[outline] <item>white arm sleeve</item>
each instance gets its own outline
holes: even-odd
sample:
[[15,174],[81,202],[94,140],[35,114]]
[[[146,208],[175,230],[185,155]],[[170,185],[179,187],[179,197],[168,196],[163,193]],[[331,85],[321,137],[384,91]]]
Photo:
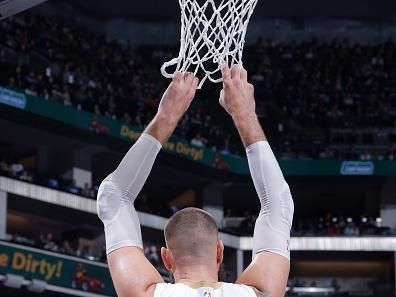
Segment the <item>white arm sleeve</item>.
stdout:
[[128,152],[123,159],[116,170],[107,177],[101,184],[98,191],[97,206],[98,215],[104,224],[106,241],[106,250],[108,254],[117,249],[128,246],[143,247],[139,218],[134,207],[134,202],[146,181],[150,173],[157,155],[161,149],[161,145],[159,141],[153,137],[147,134],[142,134],[141,136]]
[[290,190],[277,161],[267,141],[260,141],[246,148],[250,171],[261,205],[260,213],[255,225],[253,241],[253,257],[263,251],[273,252],[285,257],[290,260],[290,253],[289,249],[290,233],[294,211],[294,206]]

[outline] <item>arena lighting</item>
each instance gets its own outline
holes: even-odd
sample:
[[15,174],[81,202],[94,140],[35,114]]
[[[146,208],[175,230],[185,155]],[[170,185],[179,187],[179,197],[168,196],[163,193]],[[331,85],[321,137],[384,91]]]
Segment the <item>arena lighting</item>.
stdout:
[[352,223],[353,221],[353,219],[349,217],[348,216],[347,221],[348,223]]
[[26,286],[27,290],[34,293],[42,293],[46,290],[47,284],[45,281],[37,280],[35,279],[31,280],[27,280],[22,276],[11,274],[7,274],[5,275],[0,275],[0,281],[3,285],[11,288],[18,289],[22,288],[22,286]]
[[381,227],[382,225],[382,218],[378,217],[377,219],[376,217],[376,223],[377,227]]
[[24,277],[18,275],[10,274],[6,274],[5,277],[2,282],[4,286],[16,289],[20,289],[22,286],[24,281]]
[[11,16],[19,13],[23,11],[31,8],[42,3],[48,1],[46,0],[6,0],[0,2],[0,20],[2,20]]
[[293,287],[295,288],[291,288],[290,291],[296,293],[305,293],[310,294],[308,293],[315,294],[325,294],[327,295],[335,292],[335,289],[333,288],[329,288],[311,287]]
[[43,293],[46,289],[47,283],[43,281],[33,279],[27,286],[27,290],[34,293]]

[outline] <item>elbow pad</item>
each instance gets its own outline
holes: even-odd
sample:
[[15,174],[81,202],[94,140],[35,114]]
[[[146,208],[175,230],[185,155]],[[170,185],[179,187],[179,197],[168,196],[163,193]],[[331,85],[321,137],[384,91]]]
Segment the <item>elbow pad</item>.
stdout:
[[110,175],[100,185],[98,193],[97,207],[98,215],[104,224],[106,244],[106,249],[107,255],[120,248],[128,246],[133,246],[143,248],[142,237],[138,215],[131,201],[126,197],[122,193],[112,181],[112,175]]
[[255,187],[260,200],[261,208],[259,216],[255,224],[253,243],[253,257],[263,251],[273,252],[282,256],[290,260],[290,233],[294,211],[294,206],[292,197],[289,186],[285,180],[278,163],[267,141],[261,141],[250,146],[246,149],[248,158],[249,166]]

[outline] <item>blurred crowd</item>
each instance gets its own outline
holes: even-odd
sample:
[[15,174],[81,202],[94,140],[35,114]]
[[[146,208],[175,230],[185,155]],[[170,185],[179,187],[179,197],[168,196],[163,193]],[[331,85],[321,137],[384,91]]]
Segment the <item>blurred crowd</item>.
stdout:
[[[256,95],[259,107],[263,101],[276,110],[279,116],[276,121],[274,133],[279,140],[277,150],[285,158],[350,158],[367,160],[396,158],[396,44],[391,40],[381,44],[359,45],[346,40],[335,40],[329,43],[323,43],[314,39],[299,43],[274,44],[270,41],[257,40],[256,45],[248,47],[245,54],[246,64],[256,88]],[[0,84],[30,94],[102,115],[144,128],[153,115],[161,95],[168,81],[161,77],[158,69],[164,61],[176,55],[176,48],[132,48],[96,35],[58,20],[25,14],[0,22]],[[215,94],[208,89],[203,99],[192,107],[182,120],[175,133],[179,139],[201,147],[206,147],[227,154],[242,154],[243,150],[236,134],[212,106],[217,101],[218,89]]]
[[[336,215],[329,213],[316,218],[296,219],[291,230],[291,235],[297,237],[308,236],[324,236],[328,237],[335,236],[391,236],[396,235],[396,231],[382,224],[382,218],[378,217],[376,218],[363,215],[359,217]],[[223,223],[222,230],[233,234],[249,236],[253,234],[255,223],[257,218],[257,214],[246,211],[243,217],[232,217],[231,210],[226,211]]]
[[23,163],[17,159],[10,161],[6,160],[8,159],[4,157],[0,160],[0,175],[21,180],[22,181],[33,183],[48,187],[54,189],[64,191],[73,194],[84,196],[89,198],[96,199],[98,189],[98,185],[92,185],[85,183],[83,187],[79,187],[74,179],[69,179],[60,177],[46,176],[41,175],[37,173],[35,168],[33,167],[26,168]]
[[[56,238],[52,233],[45,233],[47,234],[42,234],[37,238],[30,238],[16,234],[9,235],[8,241],[18,244],[34,247],[40,249],[85,259],[97,262],[107,263],[107,258],[105,246],[102,246],[100,252],[93,252],[92,247],[88,245],[82,245],[78,243],[78,238],[74,238],[73,240]],[[160,254],[160,246],[150,243],[144,243],[144,253],[146,257],[160,273],[166,281],[171,281],[168,272],[163,264]]]
[[311,218],[307,220],[297,220],[294,225],[292,231],[292,236],[368,236],[377,235],[381,236],[391,235],[395,235],[396,230],[393,230],[386,226],[383,226],[382,222],[382,218],[378,217],[376,218],[368,216],[362,216],[355,218],[351,216],[347,217],[348,216],[332,215],[330,212],[325,215],[315,219]]
[[396,58],[394,54],[396,50],[396,44],[390,40],[386,43],[378,44],[360,45],[347,40],[335,40],[329,43],[322,43],[314,39],[300,43],[292,42],[285,44],[275,45],[270,42],[259,41],[255,49],[255,54],[249,54],[245,56],[253,60],[257,67],[251,79],[259,85],[263,85],[266,92],[271,92],[283,109],[292,117],[302,122],[314,123],[318,126],[329,128],[354,128],[381,127],[394,125],[396,109]]
[[[158,64],[173,51],[150,51],[147,58],[145,49],[134,50],[116,42],[108,40],[102,36],[98,37],[83,30],[68,25],[57,20],[28,15],[23,15],[3,21],[0,25],[0,45],[4,45],[0,50],[0,84],[15,89],[22,90],[27,94],[62,103],[66,106],[70,106],[139,126],[142,130],[155,113],[162,93],[169,82],[160,76]],[[229,138],[200,104],[191,108],[181,121],[174,136],[197,146],[212,148],[227,154],[231,151]],[[11,50],[18,55],[14,60],[7,50]],[[39,61],[34,63],[39,55]]]
[[33,173],[28,169],[25,169],[24,165],[19,161],[17,160],[13,160],[12,162],[8,162],[5,158],[2,158],[0,162],[0,173],[5,176],[10,177],[16,178],[29,182],[33,182],[35,178]]
[[[362,216],[357,218],[352,216],[335,215],[327,213],[322,216],[301,220],[296,220],[293,225],[292,236],[349,236],[372,235],[394,235],[396,231],[382,225],[382,219],[366,216]],[[17,179],[24,181],[41,185],[73,194],[95,199],[98,191],[98,186],[94,185],[85,184],[83,188],[77,186],[75,181],[67,179],[50,177],[44,177],[37,174],[33,168],[26,169],[22,162],[16,161],[7,163],[5,158],[0,161],[0,175]],[[225,211],[223,224],[220,226],[224,231],[234,233],[240,235],[249,235],[253,234],[255,222],[258,214],[245,211],[242,216],[235,216],[230,208]],[[177,211],[178,209],[169,205],[162,200],[154,199],[148,199],[148,196],[143,192],[140,194],[135,206],[140,211],[150,213],[164,217],[169,217]]]
[[[384,236],[396,234],[396,230],[392,230],[386,226],[382,226],[382,219],[379,217],[362,216],[358,217],[338,215],[327,213],[316,218],[302,219],[298,219],[293,223],[292,236],[349,236],[372,235],[380,235]],[[8,163],[4,157],[0,163],[0,175],[13,178],[78,195],[89,198],[96,199],[98,186],[86,184],[82,188],[76,185],[75,180],[41,176],[35,172],[34,168],[26,169],[22,162],[16,161]],[[252,235],[257,217],[257,214],[246,211],[241,215],[237,215],[230,209],[225,209],[224,218],[221,228],[223,231],[241,235]],[[150,199],[145,192],[140,193],[135,205],[138,210],[144,212],[153,214],[164,217],[170,217],[179,209],[170,205],[160,199]]]
[[[258,89],[262,90],[262,98],[271,98],[292,121],[294,125],[306,128],[300,133],[286,135],[283,141],[284,153],[286,157],[295,157],[299,155],[305,157],[325,158],[382,159],[395,159],[396,145],[396,44],[391,40],[385,43],[360,45],[347,40],[334,40],[326,44],[314,39],[300,43],[274,44],[270,41],[259,41],[254,49],[246,54],[253,71],[252,79]],[[312,147],[308,155],[304,151],[304,147]],[[281,128],[279,133],[285,133],[286,126]],[[316,132],[324,132],[321,138]]]
[[[105,246],[102,246],[100,253],[94,253],[91,246],[87,245],[78,244],[78,238],[71,239],[62,239],[56,238],[53,233],[49,232],[50,233],[42,234],[37,238],[30,238],[16,234],[12,234],[7,240],[11,242],[34,247],[54,252],[68,255],[82,258],[93,261],[97,261],[106,263],[107,261]],[[156,268],[162,272],[165,272],[160,254],[160,246],[153,244],[144,244],[144,252],[147,258]]]
[[83,258],[88,260],[95,261],[106,262],[106,256],[105,247],[103,246],[100,254],[94,254],[92,251],[90,246],[86,245],[78,245],[78,237],[72,240],[68,239],[60,239],[56,238],[51,232],[44,234],[40,234],[40,236],[36,238],[27,237],[16,234],[12,234],[8,239],[8,241],[15,243],[33,247],[67,255]]
[[[55,175],[48,173],[44,174],[40,174],[35,166],[28,165],[22,158],[9,158],[9,156],[0,154],[0,176],[3,176],[38,185],[65,192],[76,195],[83,196],[87,198],[96,199],[99,188],[99,184],[92,183],[94,184],[85,183],[82,187],[78,186],[76,180]],[[179,209],[170,205],[168,205],[163,199],[148,199],[148,197],[144,191],[142,191],[136,201],[135,206],[140,211],[153,214],[164,217],[170,217]]]

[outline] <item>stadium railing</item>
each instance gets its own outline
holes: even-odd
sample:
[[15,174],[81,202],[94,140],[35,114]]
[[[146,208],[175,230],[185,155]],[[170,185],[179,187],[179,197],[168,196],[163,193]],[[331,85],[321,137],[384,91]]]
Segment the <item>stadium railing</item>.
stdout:
[[[350,237],[346,236],[334,237],[319,237],[313,236],[311,237],[292,237],[291,242],[291,251],[298,251],[383,251],[396,252],[396,236],[368,236]],[[52,204],[93,214],[96,214],[96,201],[91,199],[56,190],[1,176],[0,177],[0,191],[16,195],[21,196],[27,199],[31,199]],[[239,250],[248,251],[252,250],[252,237],[248,236],[238,236],[220,232],[220,237],[223,241],[225,246]],[[140,220],[142,226],[158,230],[163,230],[167,218],[143,212],[138,212]]]

